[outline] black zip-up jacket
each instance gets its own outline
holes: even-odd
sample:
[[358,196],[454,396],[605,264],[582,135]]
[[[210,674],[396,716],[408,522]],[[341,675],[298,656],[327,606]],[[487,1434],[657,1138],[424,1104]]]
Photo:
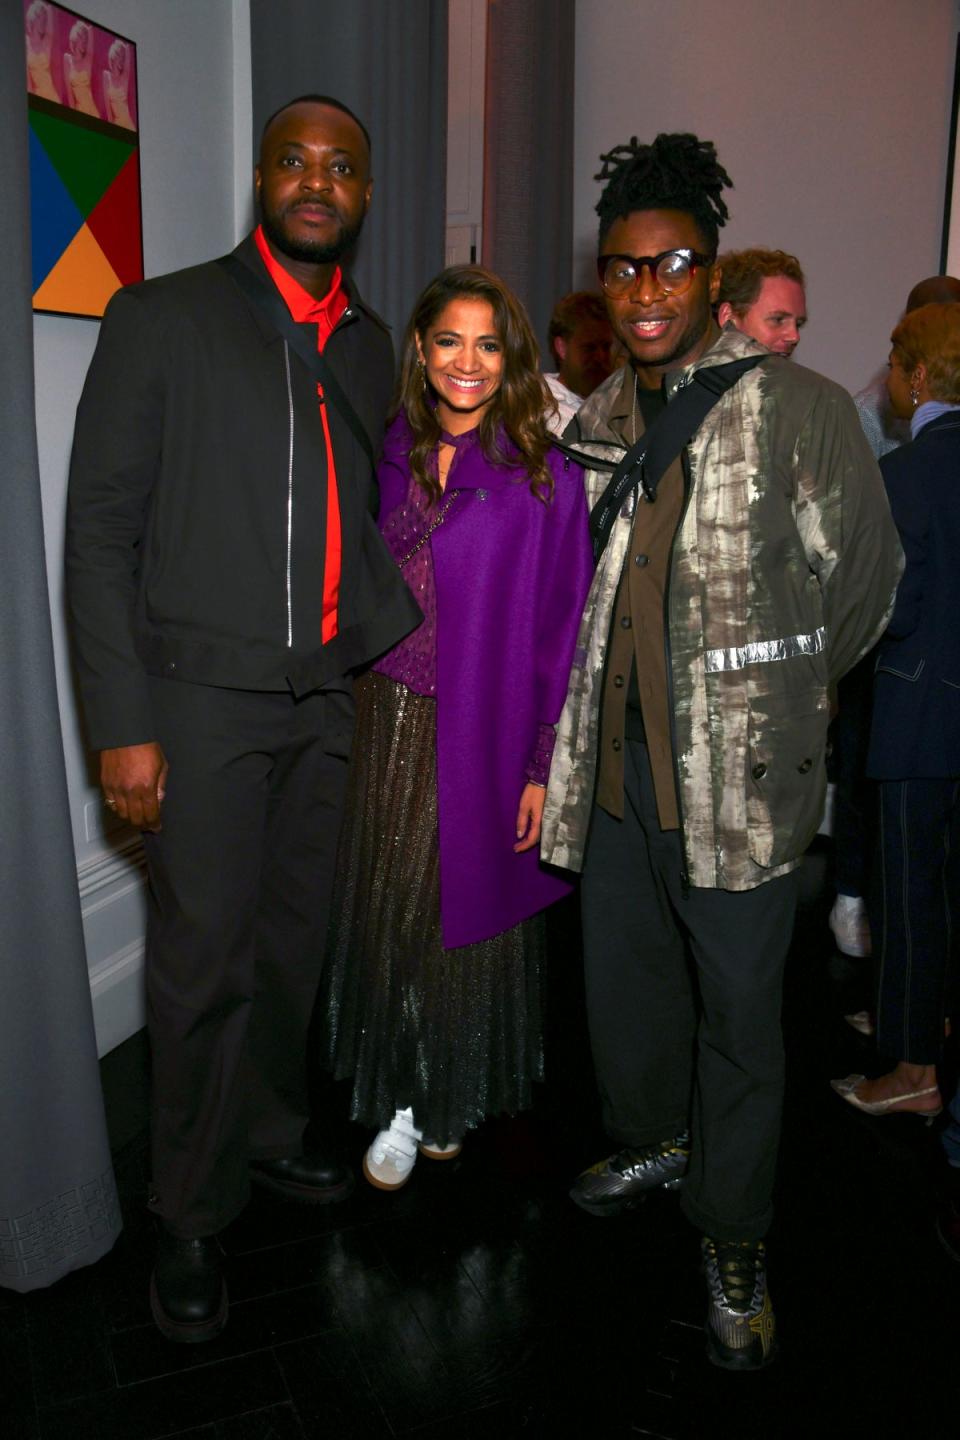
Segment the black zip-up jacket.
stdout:
[[[222,266],[211,262],[123,289],[109,303],[78,409],[69,487],[66,560],[80,682],[91,744],[99,749],[155,740],[147,675],[230,688],[310,692],[385,653],[422,618],[377,530],[375,483],[366,454],[333,403],[327,408],[336,466],[342,534],[338,635],[324,646],[320,642],[326,524],[326,450],[314,376]],[[378,450],[393,378],[392,345],[383,323],[352,293],[348,309],[325,345],[324,356],[370,435]],[[234,252],[251,269],[267,274],[251,236]],[[316,327],[305,325],[312,346]]]

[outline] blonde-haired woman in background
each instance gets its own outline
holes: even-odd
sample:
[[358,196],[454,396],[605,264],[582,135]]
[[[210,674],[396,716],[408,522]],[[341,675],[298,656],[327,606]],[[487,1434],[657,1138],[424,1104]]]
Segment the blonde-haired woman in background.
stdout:
[[917,1113],[930,1121],[942,1108],[936,1069],[942,1057],[948,996],[956,880],[951,858],[960,830],[960,565],[960,304],[928,304],[906,314],[892,334],[888,388],[893,413],[910,420],[912,441],[885,455],[879,462],[907,561],[891,622],[878,647],[867,775],[878,782],[882,893],[870,914],[878,972],[877,1048],[896,1065],[876,1078],[853,1075],[830,1083],[851,1106],[874,1115]]

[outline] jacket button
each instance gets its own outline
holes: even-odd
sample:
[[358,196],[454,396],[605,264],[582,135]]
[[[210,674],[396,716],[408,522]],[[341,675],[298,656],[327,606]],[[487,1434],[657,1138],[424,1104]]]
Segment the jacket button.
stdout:
[[630,615],[623,615],[620,620],[620,624],[623,629],[630,629],[632,624]]
[[173,673],[176,669],[176,663],[171,661],[165,663],[164,668],[165,672],[169,673]]
[[644,568],[649,562],[649,557],[645,554],[638,554],[635,558],[635,564],[639,567]]
[[624,679],[623,675],[618,674],[614,676],[613,683],[616,688],[622,688],[624,684]]
[[622,747],[621,740],[615,737],[612,741],[612,747],[615,752],[619,752]]
[[755,780],[761,780],[765,775],[767,771],[767,766],[762,762],[755,765],[752,770],[752,775]]
[[799,773],[804,774],[808,773],[811,769],[813,763],[811,758],[805,758],[797,768]]

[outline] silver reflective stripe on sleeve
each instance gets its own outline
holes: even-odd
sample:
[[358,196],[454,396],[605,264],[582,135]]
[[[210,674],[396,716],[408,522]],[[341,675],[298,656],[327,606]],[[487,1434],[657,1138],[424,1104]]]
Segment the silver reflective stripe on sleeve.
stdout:
[[287,639],[288,649],[293,647],[291,566],[292,546],[293,478],[294,443],[294,413],[288,343],[284,340],[284,351],[289,418],[288,475],[286,566]]
[[802,655],[814,655],[823,651],[826,643],[826,629],[822,625],[814,633],[752,643],[739,647],[733,647],[706,651],[704,659],[706,673],[715,673],[739,670],[750,664],[771,662],[789,659]]

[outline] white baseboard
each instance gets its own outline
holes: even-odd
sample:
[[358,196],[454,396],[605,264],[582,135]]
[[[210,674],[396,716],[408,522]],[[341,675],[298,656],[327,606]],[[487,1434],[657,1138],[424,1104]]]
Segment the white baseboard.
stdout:
[[141,837],[136,834],[119,846],[91,856],[78,867],[78,880],[98,1051],[101,1057],[142,1028],[145,1023],[144,975],[145,859]]
[[78,887],[84,916],[94,913],[104,904],[109,904],[119,893],[124,894],[143,884],[146,871],[146,862],[142,839],[139,835],[133,835],[121,844],[88,857],[77,868]]
[[141,937],[102,961],[91,971],[90,978],[98,1056],[104,1055],[142,1028],[146,1024],[144,985],[144,941]]

